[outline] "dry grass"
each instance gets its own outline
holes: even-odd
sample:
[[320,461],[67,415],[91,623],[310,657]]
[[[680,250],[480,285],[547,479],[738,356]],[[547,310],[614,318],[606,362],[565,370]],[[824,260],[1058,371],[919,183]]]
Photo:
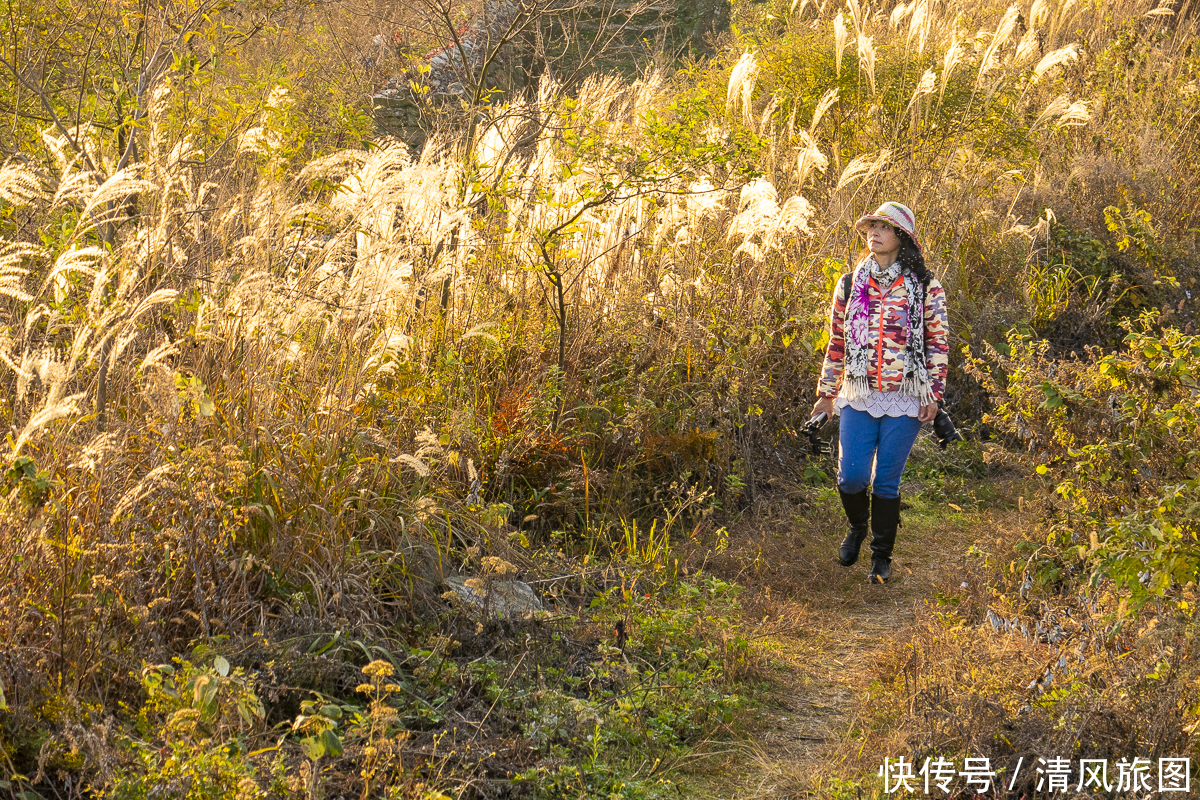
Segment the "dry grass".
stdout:
[[[0,520],[0,622],[13,644],[2,675],[11,705],[33,721],[44,698],[63,694],[71,708],[132,700],[138,690],[124,676],[203,641],[315,635],[331,629],[383,648],[436,609],[441,581],[480,552],[533,568],[526,546],[654,561],[662,554],[622,546],[620,529],[633,519],[664,521],[683,564],[746,583],[756,638],[792,642],[795,666],[826,654],[795,692],[846,676],[840,710],[863,685],[864,649],[896,629],[864,628],[885,608],[891,620],[912,620],[923,683],[899,687],[918,661],[883,661],[876,681],[906,716],[895,741],[863,710],[860,729],[881,747],[984,746],[940,717],[943,700],[1001,724],[1021,697],[1005,676],[1029,671],[1046,652],[980,632],[991,597],[963,597],[952,621],[911,605],[930,591],[960,595],[922,566],[944,533],[935,531],[893,594],[867,594],[830,559],[838,516],[785,479],[798,449],[789,434],[806,415],[831,283],[854,244],[848,222],[886,196],[918,207],[932,263],[951,288],[959,334],[986,336],[1031,312],[1020,286],[1045,204],[1067,225],[1095,227],[1109,203],[1147,208],[1184,252],[1200,201],[1189,165],[1196,156],[1193,18],[1156,39],[1163,18],[1145,4],[1041,4],[1020,29],[1014,13],[920,1],[892,14],[799,6],[787,19],[780,45],[728,53],[728,65],[673,78],[651,71],[634,83],[597,75],[569,94],[547,77],[537,92],[479,113],[472,131],[444,130],[416,154],[390,140],[314,157],[299,122],[310,100],[280,84],[267,87],[219,158],[180,112],[214,102],[222,83],[198,89],[163,79],[153,89],[138,160],[119,170],[120,144],[100,126],[53,129],[0,172],[5,217],[0,252],[0,420],[9,433],[7,492]],[[403,25],[403,13],[348,9],[364,32]],[[351,52],[330,55],[346,88],[370,84]],[[972,653],[980,647],[1004,667],[971,678]],[[858,662],[836,664],[829,652],[850,636]],[[966,526],[944,534],[955,548],[980,530]],[[792,46],[812,55],[794,84]],[[1031,723],[1030,747],[1055,740]],[[830,764],[862,766],[845,752]],[[795,631],[821,628],[796,645]]]

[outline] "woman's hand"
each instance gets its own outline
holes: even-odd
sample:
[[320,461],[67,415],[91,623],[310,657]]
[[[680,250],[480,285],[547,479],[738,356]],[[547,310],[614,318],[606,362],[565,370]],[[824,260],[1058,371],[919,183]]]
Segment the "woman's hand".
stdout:
[[923,423],[932,422],[936,416],[938,410],[938,406],[937,402],[921,405],[919,412],[919,420]]
[[825,413],[829,417],[833,416],[833,397],[819,397],[814,405],[812,416],[815,416],[821,413]]

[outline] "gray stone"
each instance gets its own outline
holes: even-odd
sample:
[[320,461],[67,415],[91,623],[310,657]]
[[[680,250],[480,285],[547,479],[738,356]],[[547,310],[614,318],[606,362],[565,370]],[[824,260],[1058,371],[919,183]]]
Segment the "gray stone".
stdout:
[[485,617],[508,619],[531,619],[544,610],[539,598],[528,584],[520,581],[489,578],[469,578],[462,576],[451,576],[445,579],[451,591],[463,607],[474,611]]

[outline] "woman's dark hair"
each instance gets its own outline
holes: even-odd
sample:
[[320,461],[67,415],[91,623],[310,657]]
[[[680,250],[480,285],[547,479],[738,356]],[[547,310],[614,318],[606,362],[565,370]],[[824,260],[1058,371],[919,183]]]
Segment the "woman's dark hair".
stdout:
[[928,286],[931,275],[926,266],[923,255],[909,234],[898,227],[893,227],[901,242],[901,246],[897,258],[903,270],[910,272],[924,285]]

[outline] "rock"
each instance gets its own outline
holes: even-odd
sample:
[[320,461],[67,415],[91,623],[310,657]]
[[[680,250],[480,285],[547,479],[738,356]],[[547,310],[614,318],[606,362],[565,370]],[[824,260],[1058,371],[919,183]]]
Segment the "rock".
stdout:
[[544,610],[539,598],[528,584],[520,581],[449,576],[446,582],[454,596],[463,606],[477,612],[486,617],[509,619],[531,619]]

